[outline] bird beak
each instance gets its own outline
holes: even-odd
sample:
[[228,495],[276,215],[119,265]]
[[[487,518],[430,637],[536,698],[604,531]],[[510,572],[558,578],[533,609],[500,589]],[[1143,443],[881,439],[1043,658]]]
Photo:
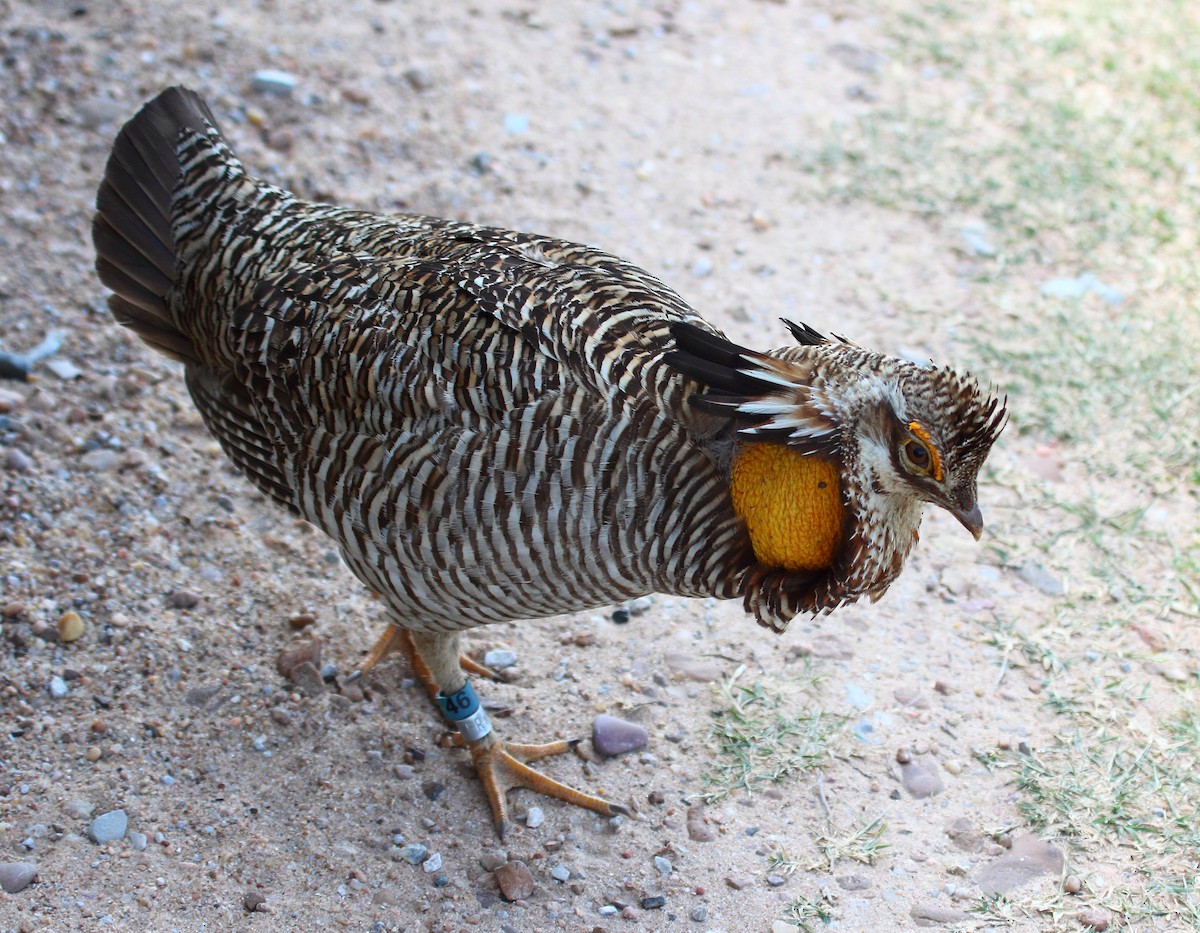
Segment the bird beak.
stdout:
[[973,536],[976,541],[981,538],[984,526],[983,517],[978,504],[974,504],[969,510],[958,508],[949,510]]

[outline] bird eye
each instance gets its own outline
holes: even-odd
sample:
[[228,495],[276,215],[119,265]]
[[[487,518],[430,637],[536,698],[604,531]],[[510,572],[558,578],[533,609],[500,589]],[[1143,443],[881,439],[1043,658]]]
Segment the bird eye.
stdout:
[[922,471],[926,471],[929,467],[931,460],[929,451],[923,443],[917,440],[909,440],[905,445],[904,449],[906,457],[913,466]]

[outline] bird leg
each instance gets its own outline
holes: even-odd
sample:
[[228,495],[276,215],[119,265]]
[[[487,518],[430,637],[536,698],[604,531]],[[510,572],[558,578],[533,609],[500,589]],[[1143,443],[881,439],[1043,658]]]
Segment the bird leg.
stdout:
[[543,744],[524,744],[506,743],[498,738],[474,691],[459,666],[459,635],[406,633],[414,671],[438,704],[447,720],[457,728],[462,743],[468,748],[492,809],[498,834],[503,840],[510,825],[506,793],[513,788],[523,787],[608,816],[628,815],[628,809],[556,781],[529,767],[528,762],[572,750],[578,741],[560,741]]
[[[436,703],[437,687],[430,688],[431,676],[413,647],[411,633],[407,630],[395,625],[388,624],[383,633],[376,641],[362,665],[347,677],[347,682],[352,682],[367,674],[389,655],[399,652],[405,654],[414,668],[414,672],[430,692]],[[465,654],[460,654],[459,661],[461,668],[475,675],[493,680],[499,679],[491,669],[475,661]],[[424,674],[416,669],[419,662]]]

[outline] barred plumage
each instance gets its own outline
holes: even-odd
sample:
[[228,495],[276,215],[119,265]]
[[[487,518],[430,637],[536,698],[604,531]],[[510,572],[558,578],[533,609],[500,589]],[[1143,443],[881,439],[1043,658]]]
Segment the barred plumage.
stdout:
[[[249,177],[227,146],[206,106],[191,92],[176,87],[162,93],[121,131],[98,196],[95,232],[100,277],[112,290],[113,315],[156,348],[184,362],[189,393],[227,454],[258,487],[329,534],[357,576],[382,596],[429,661],[429,686],[448,695],[461,686],[454,632],[484,622],[553,615],[656,592],[741,599],[761,623],[782,630],[798,611],[825,611],[864,595],[878,596],[899,573],[927,500],[948,507],[978,534],[975,475],[1002,425],[1004,406],[950,371],[913,366],[789,324],[800,345],[764,355],[730,344],[653,275],[599,250],[555,239],[413,215],[385,216],[308,203]],[[749,444],[777,444],[836,465],[839,489],[820,492],[844,517],[836,548],[819,566],[766,566],[758,560],[751,517],[738,514],[731,498],[731,466]],[[471,744],[482,772],[486,743]],[[594,797],[582,803],[612,813]]]

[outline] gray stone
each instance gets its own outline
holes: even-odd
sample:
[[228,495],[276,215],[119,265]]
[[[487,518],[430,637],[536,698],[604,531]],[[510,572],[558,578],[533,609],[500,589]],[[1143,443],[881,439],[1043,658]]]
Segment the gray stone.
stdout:
[[545,819],[544,813],[539,806],[532,806],[528,809],[525,820],[527,828],[536,828],[542,825]]
[[933,904],[917,904],[911,908],[910,915],[918,926],[930,926],[940,924],[957,924],[969,919],[969,915],[961,910]]
[[285,71],[273,69],[263,69],[254,73],[251,80],[251,85],[254,91],[259,93],[282,94],[290,94],[299,83],[299,79],[294,75]]
[[944,790],[944,783],[941,778],[935,761],[928,757],[922,757],[901,765],[901,776],[904,787],[914,799],[922,799],[936,795]]
[[664,877],[670,876],[673,870],[673,863],[668,859],[662,856],[655,856],[653,860],[656,870]]
[[417,865],[423,862],[429,857],[427,847],[419,843],[412,843],[404,846],[400,849],[399,854],[401,858],[413,865]]
[[137,832],[130,832],[128,835],[131,847],[136,851],[145,851],[148,844],[148,837],[144,834]]
[[90,801],[82,800],[74,800],[66,804],[65,811],[67,815],[76,820],[85,820],[90,818],[94,812],[95,806]]
[[992,896],[1006,893],[1027,884],[1042,875],[1060,873],[1063,866],[1063,855],[1056,847],[1033,834],[1027,834],[1014,839],[1011,849],[1003,856],[985,867],[977,874],[976,881],[985,896]]
[[1065,592],[1065,587],[1061,580],[1040,564],[1031,562],[1023,564],[1017,569],[1018,577],[1041,592],[1051,596],[1062,596]]
[[0,863],[0,888],[9,894],[16,894],[29,885],[37,875],[37,866],[30,862],[13,862],[11,863]]
[[89,836],[96,843],[101,845],[120,840],[125,836],[128,825],[128,817],[124,810],[119,809],[104,813],[92,820],[89,829]]
[[561,863],[553,867],[550,873],[551,877],[560,883],[564,883],[570,879],[570,869]]
[[68,695],[69,689],[66,683],[61,676],[55,675],[51,679],[48,685],[49,692],[52,697],[58,699],[64,698]]
[[493,649],[485,653],[484,660],[484,665],[493,671],[497,671],[514,666],[517,662],[517,657],[515,653],[509,650],[503,649]]
[[720,679],[723,673],[722,667],[713,660],[702,658],[696,658],[680,652],[669,652],[664,659],[667,666],[674,673],[686,679],[702,682],[712,682]]
[[644,748],[648,740],[648,733],[642,726],[601,713],[594,720],[592,742],[597,753],[606,757],[610,757]]
[[428,873],[432,873],[438,871],[442,866],[442,857],[440,853],[434,852],[429,855],[422,864],[423,870]]

